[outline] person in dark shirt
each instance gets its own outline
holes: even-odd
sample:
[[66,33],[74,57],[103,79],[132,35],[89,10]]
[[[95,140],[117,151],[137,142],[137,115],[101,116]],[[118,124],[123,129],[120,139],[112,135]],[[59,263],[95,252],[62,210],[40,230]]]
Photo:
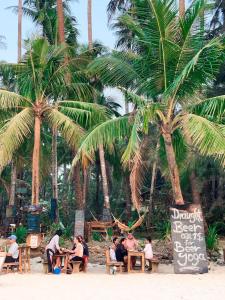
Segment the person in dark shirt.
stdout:
[[124,262],[122,263],[127,264],[127,257],[128,253],[125,247],[125,240],[127,239],[123,238],[119,241],[121,242],[117,245],[116,251],[115,249],[116,258],[118,262]]
[[89,250],[88,246],[85,241],[83,237],[80,234],[79,237],[81,240],[81,242],[83,246],[83,257],[81,267],[81,271],[82,269],[85,273],[86,271],[86,270],[89,258]]

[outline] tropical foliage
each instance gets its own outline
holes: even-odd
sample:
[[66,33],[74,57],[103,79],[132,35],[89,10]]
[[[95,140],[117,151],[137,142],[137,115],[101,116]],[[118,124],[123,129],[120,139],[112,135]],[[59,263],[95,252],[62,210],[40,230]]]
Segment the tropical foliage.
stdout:
[[[224,124],[225,91],[224,84],[224,1],[211,1],[195,0],[181,12],[175,0],[109,0],[107,11],[110,28],[114,31],[117,37],[115,50],[109,51],[99,42],[92,41],[92,31],[91,8],[95,1],[89,1],[89,42],[87,46],[79,44],[76,17],[72,15],[73,1],[24,0],[22,4],[23,17],[29,17],[40,30],[40,36],[25,40],[25,52],[18,64],[0,63],[1,84],[0,95],[0,194],[1,220],[5,218],[6,205],[15,206],[15,216],[24,221],[19,208],[40,203],[50,210],[50,198],[58,198],[59,219],[72,230],[75,209],[86,209],[86,219],[101,218],[103,206],[108,208],[128,224],[137,220],[139,211],[149,209],[148,227],[154,225],[163,236],[169,236],[168,209],[171,203],[182,204],[186,202],[201,203],[206,214],[206,220],[211,224],[223,220],[225,215],[224,194],[225,129]],[[216,244],[217,232],[210,226],[206,242],[211,250]],[[43,213],[44,224],[50,224],[49,216]],[[124,98],[117,103],[117,89]],[[18,7],[10,7],[14,12],[18,13]],[[121,112],[125,105],[125,114]],[[1,35],[0,44],[4,41]],[[106,93],[112,94],[107,98]]]

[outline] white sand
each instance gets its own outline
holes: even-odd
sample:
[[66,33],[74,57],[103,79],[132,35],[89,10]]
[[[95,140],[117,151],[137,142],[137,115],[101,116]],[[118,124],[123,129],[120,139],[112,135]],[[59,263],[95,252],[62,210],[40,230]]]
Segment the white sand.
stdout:
[[42,265],[33,261],[32,270],[32,274],[27,274],[23,275],[17,274],[0,275],[0,300],[14,299],[21,300],[71,300],[75,299],[80,300],[139,300],[143,299],[166,300],[202,300],[219,300],[225,299],[225,267],[213,266],[209,274],[199,275],[179,275],[171,274],[172,270],[171,266],[160,265],[159,273],[155,274],[121,274],[111,275],[105,274],[104,266],[90,266],[87,274],[82,273],[70,275],[47,275],[40,273]]

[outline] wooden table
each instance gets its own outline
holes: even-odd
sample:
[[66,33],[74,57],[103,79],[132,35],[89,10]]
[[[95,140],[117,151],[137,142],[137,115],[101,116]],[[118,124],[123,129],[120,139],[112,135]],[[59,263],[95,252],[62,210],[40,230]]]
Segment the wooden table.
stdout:
[[[127,267],[128,273],[132,272],[141,272],[144,273],[145,269],[145,257],[144,252],[134,251],[128,251],[128,263]],[[133,270],[131,268],[131,264],[132,266],[131,259],[133,257],[140,258],[141,264],[141,269],[140,271],[138,270],[139,271]]]
[[62,270],[63,273],[66,273],[67,272],[69,257],[70,254],[66,252],[65,253],[59,254],[55,254],[53,257],[53,259],[55,259],[59,258],[64,259],[64,266]]

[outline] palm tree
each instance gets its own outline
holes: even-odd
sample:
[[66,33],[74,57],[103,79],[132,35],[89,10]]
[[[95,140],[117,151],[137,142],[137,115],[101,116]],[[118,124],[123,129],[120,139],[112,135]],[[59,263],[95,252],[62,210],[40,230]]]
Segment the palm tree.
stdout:
[[[53,100],[58,94],[58,99],[62,98],[67,90],[72,90],[77,99],[83,99],[84,95],[88,98],[92,95],[92,89],[84,80],[78,67],[79,58],[65,64],[65,46],[52,46],[44,39],[33,40],[30,50],[27,53],[22,63],[18,65],[1,65],[1,69],[9,69],[16,74],[18,93],[14,93],[6,90],[0,90],[0,111],[11,111],[13,115],[9,120],[5,121],[5,125],[1,129],[0,136],[2,157],[1,158],[0,165],[6,165],[20,145],[30,136],[33,130],[34,140],[32,164],[32,204],[36,205],[39,203],[40,167],[40,158],[41,138],[42,124],[47,123],[50,128],[57,127],[69,145],[74,149],[82,135],[83,131],[76,121],[87,123],[91,120],[91,112],[97,111],[96,105],[73,101],[62,101],[58,100],[56,104]],[[70,84],[65,80],[65,75],[69,72],[72,67],[73,71]],[[75,70],[73,64],[77,64]]]
[[173,136],[177,134],[189,137],[194,148],[204,155],[213,155],[224,159],[225,140],[224,133],[224,127],[213,121],[213,117],[217,114],[217,120],[224,113],[225,96],[205,99],[202,87],[211,83],[216,74],[223,59],[223,43],[218,39],[203,43],[195,24],[203,7],[202,1],[195,1],[186,12],[182,21],[177,21],[176,1],[150,0],[140,1],[134,0],[135,17],[128,14],[123,20],[124,24],[134,33],[136,42],[140,49],[138,53],[115,53],[109,57],[98,58],[90,67],[90,71],[98,76],[106,84],[120,87],[134,104],[136,108],[132,114],[108,121],[95,128],[82,143],[79,153],[89,153],[94,151],[99,144],[110,145],[116,140],[129,136],[129,142],[121,160],[125,163],[132,161],[139,151],[143,133],[148,134],[150,124],[154,125],[159,128],[164,149],[167,159],[174,200],[176,204],[184,204],[183,195],[181,189],[179,172],[175,154]]
[[22,0],[18,0],[18,63],[21,60],[22,56]]
[[108,19],[111,20],[111,19],[117,12],[118,11],[123,12],[130,8],[132,0],[111,0],[110,1],[107,7]]
[[[104,200],[104,206],[103,217],[105,221],[110,221],[111,219],[111,213],[109,197],[109,191],[107,179],[106,165],[105,158],[104,150],[103,145],[99,145],[99,154],[101,173],[102,181]],[[90,52],[93,48],[92,31],[92,0],[88,0],[88,26],[88,44]]]
[[65,43],[65,37],[64,20],[64,13],[62,0],[57,0],[57,9],[58,21],[58,25],[59,41],[61,43]]
[[182,17],[185,15],[185,0],[179,0],[179,16]]
[[[57,5],[57,0],[24,0],[22,9],[23,15],[28,17],[37,25],[42,29],[42,35],[47,38],[50,44],[56,44],[58,41],[58,28]],[[71,45],[77,45],[77,38],[78,32],[76,28],[76,18],[71,15],[70,5],[71,0],[67,0],[63,2],[65,30],[65,38],[67,43]],[[8,8],[10,8],[17,13],[19,10],[19,6],[12,6]]]

